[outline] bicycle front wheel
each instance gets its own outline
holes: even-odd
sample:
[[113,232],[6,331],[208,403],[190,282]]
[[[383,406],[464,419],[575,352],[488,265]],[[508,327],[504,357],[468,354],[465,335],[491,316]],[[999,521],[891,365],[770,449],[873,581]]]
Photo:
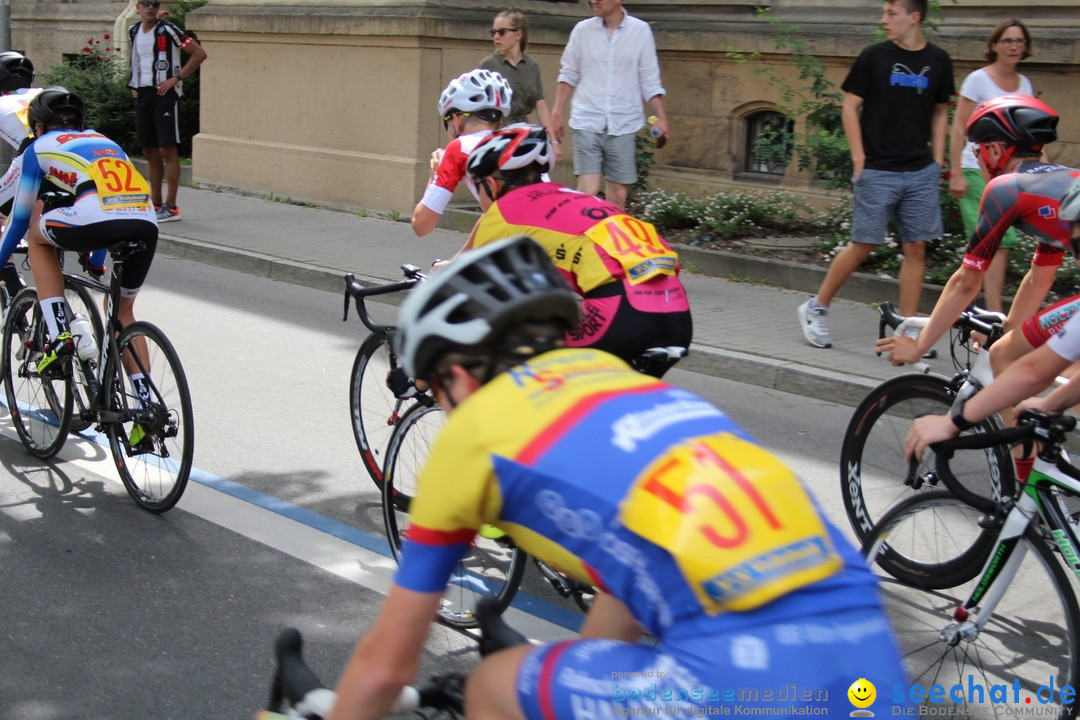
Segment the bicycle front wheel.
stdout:
[[3,330],[5,396],[12,421],[22,442],[29,452],[39,458],[46,459],[55,455],[63,446],[72,420],[71,361],[56,362],[44,372],[39,371],[37,365],[42,357],[48,338],[37,295],[33,289],[28,288],[19,292],[11,303]]
[[[924,686],[941,685],[951,702],[950,689],[959,684],[966,717],[1000,716],[991,703],[991,687],[1008,687],[1006,700],[998,697],[996,703],[1035,703],[1040,685],[1055,684],[1054,702],[1060,707],[1060,688],[1075,684],[1080,676],[1077,633],[1080,626],[1080,612],[1071,582],[1035,523],[1029,526],[1014,552],[1026,552],[1014,577],[1000,576],[994,581],[1008,583],[986,624],[956,623],[952,613],[966,602],[981,579],[982,564],[975,564],[972,571],[960,572],[956,564],[958,553],[969,552],[980,535],[991,540],[981,556],[984,562],[997,541],[997,533],[984,530],[977,524],[981,513],[944,490],[911,497],[886,514],[863,548],[875,559],[874,573],[888,572],[881,585],[882,596],[912,683]],[[888,567],[876,549],[900,544],[903,556],[917,559],[909,568]],[[1066,707],[1058,717],[1074,717],[1075,707]],[[1014,681],[1019,682],[1020,694],[1014,699]],[[982,692],[969,692],[969,686],[982,686]]]
[[[459,563],[444,594],[438,613],[443,622],[458,628],[477,627],[475,612],[478,601],[487,596],[494,597],[500,613],[508,607],[519,587],[525,568],[526,556],[505,537],[490,540],[478,534],[474,539],[470,553]],[[445,414],[439,406],[427,407],[417,402],[405,413],[392,436],[388,451],[383,485],[383,510],[385,527],[395,559],[401,563],[404,539],[409,522],[409,507],[416,493],[418,475],[429,454],[431,446],[445,419]]]
[[[928,451],[922,464],[912,469],[904,456],[903,445],[912,421],[921,415],[947,413],[955,398],[950,381],[940,376],[909,373],[892,379],[873,389],[856,409],[845,432],[840,461],[841,494],[850,524],[860,541],[865,541],[872,527],[887,510],[912,492],[935,489],[938,482],[934,467],[933,453]],[[1012,494],[1015,486],[1015,470],[1007,448],[995,447],[989,449],[957,451],[950,463],[956,478],[973,491],[995,499]],[[986,432],[999,428],[997,421],[991,417],[968,432]]]
[[[114,462],[128,493],[142,507],[154,513],[166,512],[177,503],[185,489],[192,465],[194,444],[193,412],[187,380],[176,351],[160,329],[146,322],[135,322],[124,329],[117,341],[121,362],[112,354],[108,360],[104,380],[113,385],[109,395],[110,411],[116,413],[117,420],[105,423]],[[148,393],[141,397],[136,393],[130,376],[135,373],[143,374]]]
[[395,397],[387,385],[388,374],[396,364],[387,333],[377,332],[369,335],[360,346],[355,359],[350,379],[350,410],[355,440],[365,468],[378,488],[382,486],[383,463],[386,456],[391,435],[404,409],[405,402]]

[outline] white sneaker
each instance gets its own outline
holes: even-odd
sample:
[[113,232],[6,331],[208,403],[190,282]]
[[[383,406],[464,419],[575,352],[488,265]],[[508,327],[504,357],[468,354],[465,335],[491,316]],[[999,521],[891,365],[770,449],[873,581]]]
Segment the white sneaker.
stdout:
[[832,344],[827,325],[828,308],[822,306],[810,308],[811,299],[798,306],[797,313],[804,336],[811,345],[821,348],[831,348]]

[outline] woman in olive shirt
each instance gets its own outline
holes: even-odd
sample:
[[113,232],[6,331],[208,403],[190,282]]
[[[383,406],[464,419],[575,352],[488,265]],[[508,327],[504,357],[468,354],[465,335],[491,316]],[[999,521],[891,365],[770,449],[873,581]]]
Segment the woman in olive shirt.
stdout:
[[545,101],[539,67],[525,52],[528,44],[528,20],[524,14],[514,11],[504,11],[495,16],[491,32],[495,51],[481,62],[479,67],[499,73],[508,81],[512,90],[510,114],[503,121],[503,125],[528,121],[528,115],[535,110],[540,124],[547,128],[549,124],[549,110]]

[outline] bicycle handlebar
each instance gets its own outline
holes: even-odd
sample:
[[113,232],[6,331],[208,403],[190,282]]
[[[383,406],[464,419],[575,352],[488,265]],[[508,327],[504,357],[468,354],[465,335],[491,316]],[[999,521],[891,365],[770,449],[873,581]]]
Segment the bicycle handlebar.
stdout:
[[407,279],[399,282],[384,285],[366,286],[357,281],[354,274],[349,273],[344,276],[345,286],[343,321],[347,320],[350,297],[355,301],[358,316],[366,327],[373,332],[385,332],[393,328],[389,325],[385,325],[374,322],[367,310],[364,300],[369,297],[409,290],[416,284],[427,277],[419,268],[413,265],[405,264],[400,267]]
[[[327,689],[302,658],[303,638],[298,630],[290,627],[281,632],[275,643],[276,669],[268,707],[269,711],[278,711],[285,700],[302,717],[320,718],[328,715],[336,698],[335,692]],[[394,704],[391,713],[398,714],[424,708],[442,709],[463,712],[464,677],[457,675],[435,676],[428,685],[421,687],[405,686]],[[479,652],[483,656],[529,641],[526,637],[509,626],[499,613],[494,598],[486,597],[477,603],[476,614],[480,629]]]
[[1064,444],[1067,434],[1077,426],[1076,417],[1064,415],[1046,415],[1026,410],[1018,417],[1018,426],[959,436],[950,440],[937,443],[930,446],[936,455],[936,468],[938,475],[951,492],[965,502],[984,512],[992,512],[997,504],[995,500],[974,493],[955,478],[948,464],[957,450],[970,449],[985,449],[1001,445],[1011,446],[1024,442],[1028,446],[1037,441],[1047,446],[1041,454],[1051,458],[1060,453],[1060,446]]
[[[1000,337],[1005,318],[1003,314],[986,310],[977,306],[963,312],[953,325],[955,329],[981,333],[988,338],[987,346],[994,340]],[[878,308],[880,317],[879,324],[879,338],[885,338],[885,327],[895,329],[909,319],[897,312],[891,302],[883,301]]]

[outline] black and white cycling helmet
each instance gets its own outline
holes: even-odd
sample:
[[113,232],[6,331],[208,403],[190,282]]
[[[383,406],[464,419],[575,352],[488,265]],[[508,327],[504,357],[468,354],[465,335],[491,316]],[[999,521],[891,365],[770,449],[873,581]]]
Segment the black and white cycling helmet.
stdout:
[[395,350],[410,378],[429,379],[439,359],[448,352],[482,352],[493,347],[509,329],[518,323],[556,321],[568,328],[580,321],[579,300],[558,272],[544,249],[528,236],[521,235],[495,242],[463,253],[449,265],[413,289],[400,308],[399,330],[395,338]]
[[85,105],[82,99],[76,94],[61,86],[46,87],[29,102],[27,119],[31,129],[40,124],[47,128],[53,123],[59,123],[72,128],[82,128],[85,114]]
[[533,166],[543,172],[550,171],[554,163],[554,153],[548,140],[546,129],[540,126],[521,123],[508,126],[489,135],[480,142],[469,155],[466,170],[470,178],[477,181],[492,175],[497,171],[525,170]]
[[34,68],[32,62],[20,53],[13,51],[0,52],[0,92],[9,93],[19,89],[29,88],[34,78]]
[[500,74],[484,69],[476,69],[465,73],[450,82],[439,97],[438,110],[440,118],[444,118],[452,112],[474,113],[484,110],[492,110],[504,118],[509,112],[512,91],[508,83]]

